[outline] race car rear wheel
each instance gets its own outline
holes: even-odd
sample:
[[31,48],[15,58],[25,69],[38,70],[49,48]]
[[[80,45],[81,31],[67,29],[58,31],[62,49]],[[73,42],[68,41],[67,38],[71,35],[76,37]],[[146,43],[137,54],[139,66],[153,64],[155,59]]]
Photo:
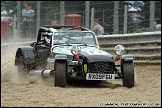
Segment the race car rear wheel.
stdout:
[[134,66],[133,62],[126,62],[122,63],[122,75],[123,79],[122,77],[123,85],[123,86],[128,87],[133,87],[134,85]]
[[20,75],[24,75],[28,74],[30,70],[29,70],[27,65],[25,65],[24,60],[24,56],[21,55],[19,58],[20,64],[19,62],[18,69],[18,74]]
[[65,87],[66,83],[66,62],[64,61],[55,61],[55,75],[54,86],[56,86]]

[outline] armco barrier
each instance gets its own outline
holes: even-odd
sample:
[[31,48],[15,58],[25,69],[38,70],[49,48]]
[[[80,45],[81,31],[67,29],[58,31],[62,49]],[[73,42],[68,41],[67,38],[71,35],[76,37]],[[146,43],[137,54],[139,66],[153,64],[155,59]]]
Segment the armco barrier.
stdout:
[[99,42],[100,47],[101,49],[106,51],[109,52],[115,56],[114,51],[114,47],[118,44],[120,44],[124,46],[125,48],[125,53],[123,54],[132,54],[134,57],[134,63],[137,64],[161,64],[161,31],[157,31],[159,32],[148,32],[140,33],[126,34],[102,35],[97,37]]

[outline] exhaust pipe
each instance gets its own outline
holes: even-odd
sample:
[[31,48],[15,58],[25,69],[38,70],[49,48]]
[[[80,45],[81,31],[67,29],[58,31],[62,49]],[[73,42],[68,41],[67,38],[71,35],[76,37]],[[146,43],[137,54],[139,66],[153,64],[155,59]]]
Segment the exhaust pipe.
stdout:
[[52,75],[54,75],[54,71],[52,70],[30,70],[29,74],[32,75],[42,75],[44,77],[48,77]]
[[42,72],[42,70],[30,70],[29,75],[40,75]]
[[43,70],[41,74],[43,77],[48,77],[54,74],[54,71],[52,70]]

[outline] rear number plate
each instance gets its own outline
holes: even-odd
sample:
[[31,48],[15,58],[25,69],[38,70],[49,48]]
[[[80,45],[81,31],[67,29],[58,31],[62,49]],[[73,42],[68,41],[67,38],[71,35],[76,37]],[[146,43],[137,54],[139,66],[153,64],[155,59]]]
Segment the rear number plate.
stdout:
[[115,78],[115,74],[107,74],[93,73],[87,73],[86,76],[86,80],[114,80]]

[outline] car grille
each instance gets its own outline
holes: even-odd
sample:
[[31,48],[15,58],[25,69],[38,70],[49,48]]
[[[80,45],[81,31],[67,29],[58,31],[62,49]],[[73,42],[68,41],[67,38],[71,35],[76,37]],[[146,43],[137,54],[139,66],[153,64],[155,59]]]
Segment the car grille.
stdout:
[[93,62],[95,63],[91,63],[89,64],[89,68],[88,68],[90,73],[102,73],[109,74],[113,73],[114,63],[106,62]]

